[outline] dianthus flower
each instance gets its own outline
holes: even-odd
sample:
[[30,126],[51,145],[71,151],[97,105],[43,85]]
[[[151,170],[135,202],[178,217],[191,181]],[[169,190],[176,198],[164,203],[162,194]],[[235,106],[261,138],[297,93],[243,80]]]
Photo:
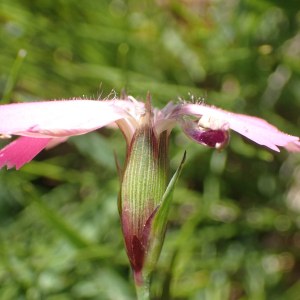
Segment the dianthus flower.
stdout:
[[127,147],[127,153],[123,169],[117,164],[121,185],[118,202],[119,211],[127,254],[133,271],[137,293],[139,299],[149,299],[149,279],[159,256],[162,246],[173,192],[185,159],[185,155],[178,169],[170,182],[169,177],[168,140],[171,131],[177,123],[186,135],[195,142],[202,145],[215,148],[220,152],[228,143],[230,138],[229,131],[231,129],[259,144],[279,152],[278,146],[283,146],[288,150],[294,152],[300,151],[300,143],[298,137],[288,135],[282,132],[262,119],[254,117],[232,113],[210,106],[198,103],[190,103],[183,101],[176,103],[170,102],[161,110],[155,109],[151,105],[149,92],[146,103],[139,102],[130,96],[124,96],[125,100],[115,99],[103,101],[79,99],[15,104],[4,105],[0,106],[0,138],[9,138],[13,135],[21,136],[0,151],[0,169],[6,164],[9,169],[16,165],[16,170],[34,158],[43,148],[52,147],[64,141],[71,136],[84,134],[113,123],[117,124],[126,139]]

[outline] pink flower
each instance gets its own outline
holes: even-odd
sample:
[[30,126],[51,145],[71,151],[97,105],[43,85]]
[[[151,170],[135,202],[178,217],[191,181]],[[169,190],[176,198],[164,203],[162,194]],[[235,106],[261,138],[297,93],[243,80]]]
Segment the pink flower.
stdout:
[[[83,100],[79,99],[15,104],[4,105],[0,106],[0,138],[5,139],[15,135],[23,136],[8,145],[0,151],[0,169],[6,164],[9,169],[14,166],[18,169],[31,160],[44,148],[53,146],[64,141],[70,136],[83,134],[97,129],[117,121],[129,145],[137,126],[139,118],[144,111],[144,103],[139,102],[129,95],[124,101],[116,99],[103,101],[95,100]],[[262,145],[266,146],[275,151],[279,151],[278,146],[283,146],[288,150],[294,152],[300,151],[300,143],[298,137],[288,135],[282,132],[262,119],[228,112],[214,107],[201,104],[184,103],[176,104],[170,102],[161,110],[153,109],[153,128],[158,137],[165,129],[169,133],[175,125],[179,124],[188,137],[200,144],[221,149],[229,143],[229,128]],[[188,116],[196,117],[192,119]]]
[[22,136],[0,151],[0,168],[6,165],[11,169],[14,165],[18,169],[25,163],[29,161],[43,149],[47,147],[52,147],[66,140],[69,136],[83,134],[107,125],[118,125],[125,137],[127,145],[127,151],[123,169],[117,164],[120,181],[120,190],[118,200],[118,206],[126,250],[133,272],[137,292],[139,299],[149,299],[149,286],[151,274],[159,257],[165,235],[166,227],[174,190],[185,160],[185,153],[180,165],[169,182],[169,164],[168,153],[169,135],[175,125],[179,124],[187,136],[197,143],[220,150],[228,144],[230,128],[258,143],[279,152],[278,146],[284,146],[290,151],[300,151],[300,145],[299,138],[280,132],[277,128],[258,118],[231,113],[212,107],[200,104],[183,103],[177,104],[170,102],[161,110],[154,109],[151,105],[149,92],[145,104],[137,101],[132,97],[126,95],[124,100],[115,99],[103,101],[81,100],[70,100],[14,104],[0,106],[0,138],[10,138],[12,134]]

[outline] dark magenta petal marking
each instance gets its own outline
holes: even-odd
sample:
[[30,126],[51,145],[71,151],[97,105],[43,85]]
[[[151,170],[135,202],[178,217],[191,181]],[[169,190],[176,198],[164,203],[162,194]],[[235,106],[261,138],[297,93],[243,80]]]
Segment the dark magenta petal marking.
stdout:
[[194,140],[199,143],[209,147],[216,147],[216,144],[222,144],[227,141],[226,140],[228,135],[228,133],[221,130],[210,130],[202,132],[199,130],[200,131],[196,131],[192,134],[193,136],[193,140]]

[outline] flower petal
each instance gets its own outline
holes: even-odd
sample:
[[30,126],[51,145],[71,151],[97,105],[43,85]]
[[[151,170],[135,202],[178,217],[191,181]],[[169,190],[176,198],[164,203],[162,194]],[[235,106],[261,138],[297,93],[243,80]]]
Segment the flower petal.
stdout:
[[191,139],[197,143],[209,147],[216,148],[219,152],[228,145],[230,137],[229,132],[229,124],[226,122],[214,119],[215,118],[210,117],[206,120],[202,120],[203,117],[198,120],[192,120],[187,116],[186,115],[178,117],[177,121],[180,126],[186,135]]
[[54,138],[49,142],[45,148],[47,150],[53,148],[62,143],[66,141],[69,137],[69,136],[65,137],[59,138]]
[[286,145],[285,148],[290,152],[300,152],[300,141],[294,141],[296,142],[291,142]]
[[27,162],[31,161],[41,150],[43,150],[52,139],[50,138],[37,138],[25,137],[21,137],[9,144],[4,148],[0,152],[0,170],[3,166],[7,165],[8,170],[14,166],[16,166],[17,171],[21,167]]
[[120,107],[114,105],[114,100],[104,101],[82,100],[62,100],[60,101],[53,101],[15,104],[4,105],[0,106],[0,135],[7,136],[11,134],[42,138],[55,137],[64,137],[82,134],[96,129],[115,121],[128,116],[128,113]]
[[[293,151],[300,151],[300,147],[298,143],[299,137],[291,136],[279,131],[276,127],[270,124],[266,121],[260,118],[237,114],[225,111],[217,108],[204,105],[194,104],[185,104],[176,108],[173,113],[172,117],[175,117],[179,115],[186,114],[197,116],[207,116],[211,117],[228,122],[231,129],[241,134],[259,144],[269,147],[269,148],[279,152],[279,149],[275,146],[286,146],[287,150],[293,149]],[[294,145],[294,147],[288,146],[289,142]]]

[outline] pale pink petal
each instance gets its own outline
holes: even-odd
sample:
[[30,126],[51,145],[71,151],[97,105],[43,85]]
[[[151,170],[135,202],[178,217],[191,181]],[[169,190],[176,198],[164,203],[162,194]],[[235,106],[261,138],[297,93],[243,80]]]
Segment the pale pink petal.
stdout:
[[120,100],[116,99],[114,100],[110,100],[114,105],[119,107],[129,112],[130,114],[135,115],[136,112],[140,113],[144,108],[145,104],[144,102],[140,102],[130,96],[127,96],[127,100]]
[[300,152],[300,142],[298,141],[294,141],[296,142],[291,142],[286,145],[285,148],[290,152]]
[[115,121],[128,116],[128,113],[120,107],[114,105],[115,100],[104,101],[82,100],[64,100],[60,101],[54,101],[14,104],[4,105],[0,106],[0,132],[3,136],[15,134],[16,135],[22,135],[32,137],[44,138],[49,137],[64,137],[82,134],[96,129]]
[[[296,142],[300,139],[297,137],[288,135],[280,131],[275,127],[264,120],[260,118],[237,114],[229,112],[213,107],[205,105],[191,104],[185,104],[177,107],[174,111],[172,116],[187,114],[195,116],[201,116],[206,115],[217,119],[227,121],[231,129],[243,135],[257,143],[268,147],[274,150],[279,152],[278,146],[287,146],[288,151],[290,148],[287,144]],[[297,147],[292,148],[297,151],[300,151],[300,147],[296,148]]]
[[[133,130],[135,130],[137,123],[139,119],[139,116],[144,110],[145,103],[141,102],[139,102],[131,96],[125,95],[125,101],[116,99],[111,101],[114,105],[121,108],[129,113],[127,120],[130,119],[128,122],[132,122],[135,126],[133,126]],[[119,129],[118,125],[114,122],[111,123],[106,126],[112,129]],[[132,116],[131,117],[131,118],[128,117]]]
[[21,137],[9,144],[4,148],[0,152],[0,170],[3,166],[7,165],[8,170],[14,166],[16,166],[17,171],[21,167],[27,162],[31,161],[41,150],[43,150],[52,139],[50,138],[37,138],[25,137]]
[[69,137],[67,136],[68,137],[57,138],[53,138],[48,144],[45,148],[47,150],[52,148],[55,147],[61,143],[65,142]]

